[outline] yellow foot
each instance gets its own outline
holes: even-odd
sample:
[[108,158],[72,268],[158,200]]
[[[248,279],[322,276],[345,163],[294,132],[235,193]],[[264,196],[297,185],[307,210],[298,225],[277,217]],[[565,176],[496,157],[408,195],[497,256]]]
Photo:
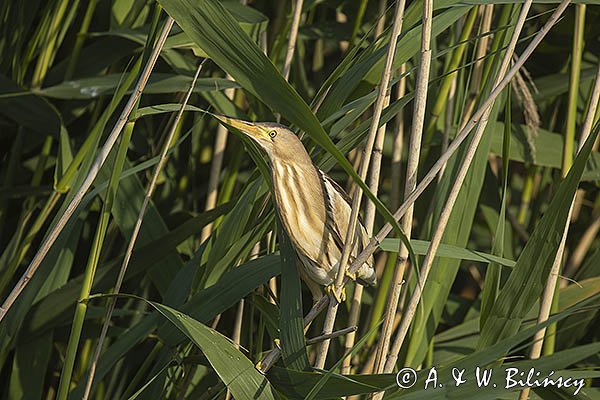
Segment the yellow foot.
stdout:
[[325,290],[327,294],[335,298],[338,303],[341,303],[345,301],[346,297],[345,288],[342,288],[341,295],[341,296],[336,292],[335,287],[335,283],[331,283],[330,285],[326,286]]
[[279,338],[275,338],[274,341],[275,344],[277,348],[281,348],[281,342]]
[[255,364],[255,368],[259,371],[262,371],[262,362],[260,361]]
[[356,273],[352,273],[347,270],[346,269],[345,275],[350,279],[353,281],[356,281],[357,277],[357,275]]

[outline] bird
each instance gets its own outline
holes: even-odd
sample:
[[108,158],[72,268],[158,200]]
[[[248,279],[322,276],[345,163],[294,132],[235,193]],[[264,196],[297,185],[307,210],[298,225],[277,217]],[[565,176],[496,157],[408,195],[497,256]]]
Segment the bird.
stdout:
[[[313,163],[307,151],[297,135],[284,125],[270,122],[249,122],[221,115],[213,115],[227,127],[231,127],[247,136],[261,148],[268,157],[271,173],[274,202],[284,228],[298,257],[297,267],[300,278],[307,284],[315,303],[324,295],[320,287],[325,287],[327,293],[336,297],[340,303],[345,295],[338,295],[334,287],[351,213],[351,201],[345,191],[330,177]],[[372,256],[358,270],[355,274],[345,273],[353,280],[364,286],[374,286],[377,282]],[[361,221],[357,221],[356,235],[357,239],[350,256],[350,263],[368,243],[369,237]]]

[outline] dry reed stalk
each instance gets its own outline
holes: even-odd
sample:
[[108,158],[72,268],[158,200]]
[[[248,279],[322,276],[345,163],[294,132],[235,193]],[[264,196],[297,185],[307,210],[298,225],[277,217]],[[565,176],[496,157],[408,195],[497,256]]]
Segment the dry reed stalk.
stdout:
[[357,330],[357,326],[349,326],[349,327],[336,331],[326,335],[322,335],[309,339],[306,340],[306,344],[309,345],[315,344],[323,341],[324,340],[328,340],[342,336],[352,333],[355,333]]
[[[244,305],[245,302],[244,299],[241,299],[238,304],[238,307],[236,311],[236,316],[234,324],[233,334],[231,339],[236,347],[239,349],[240,345],[242,325]],[[229,400],[232,398],[230,390],[228,388],[225,399]]]
[[[563,274],[566,277],[572,278],[581,265],[588,251],[600,232],[600,213],[594,217],[592,222],[581,237],[571,255],[568,262],[565,267]],[[567,286],[569,282],[568,280],[561,280],[560,287],[563,288]]]
[[169,33],[174,21],[171,17],[168,17],[164,27],[137,83],[127,103],[109,135],[80,187],[55,225],[43,241],[24,274],[17,283],[0,308],[0,322],[5,316],[20,294],[25,288],[37,270],[43,260],[91,186],[128,120],[129,116],[143,91]]
[[[485,109],[474,136],[468,148],[440,216],[418,276],[419,280],[411,297],[397,332],[384,367],[385,372],[392,371],[395,366],[398,355],[403,344],[417,309],[425,283],[432,266],[435,255],[439,246],[462,185],[484,132],[494,102],[485,108]],[[521,11],[494,84],[494,89],[499,86],[507,72],[519,37],[533,0],[527,0]]]
[[[420,64],[416,82],[415,99],[410,138],[404,191],[405,195],[412,192],[416,186],[422,138],[423,134],[431,60],[431,36],[433,13],[433,0],[423,1],[422,22],[421,53]],[[380,341],[378,342],[374,373],[382,373],[393,332],[393,325],[396,314],[402,286],[402,282],[406,267],[408,255],[408,250],[405,245],[401,244],[399,251],[387,304]],[[401,222],[401,228],[410,240],[414,207],[412,204],[407,210]],[[383,392],[375,394],[373,398],[378,399],[383,398]]]
[[[540,302],[540,308],[537,323],[540,324],[548,320],[551,310],[564,253],[565,246],[576,196],[576,194],[572,200],[559,246]],[[596,75],[596,81],[590,101],[590,105],[582,128],[582,132],[577,151],[579,153],[590,134],[593,126],[596,110],[600,96],[600,63]],[[533,336],[533,342],[530,353],[530,359],[538,359],[541,355],[547,328],[542,328]],[[521,391],[520,400],[527,399],[529,394],[528,388]]]
[[377,16],[378,14],[379,18],[377,21],[374,31],[374,38],[376,39],[382,34],[385,27],[385,11],[387,7],[387,0],[380,0],[378,4],[378,11]]
[[[396,116],[394,128],[394,137],[392,153],[391,168],[391,174],[392,186],[390,198],[390,202],[392,209],[396,209],[400,204],[401,173],[402,169],[401,161],[403,149],[404,131],[404,124],[403,109]],[[396,93],[395,98],[400,99],[405,96],[406,88],[406,78],[404,75],[406,71],[406,64],[402,64],[399,71],[401,78],[396,87]]]
[[[217,203],[218,189],[219,179],[222,168],[227,141],[228,135],[227,129],[221,124],[219,124],[217,130],[214,147],[208,184],[205,210],[210,210],[216,207]],[[200,242],[203,242],[209,238],[213,229],[213,223],[210,223],[201,230]],[[229,88],[224,91],[226,97],[233,101],[235,93],[235,88]],[[233,78],[227,73],[227,79],[231,80]]]
[[290,69],[291,71],[291,65],[295,51],[300,21],[302,13],[303,0],[296,0],[294,7],[294,12],[291,25],[289,38],[282,73],[283,76],[286,81],[289,79]]
[[[177,128],[187,104],[195,86],[197,79],[204,64],[204,60],[199,65],[192,81],[175,119],[168,134],[161,151],[159,161],[155,169],[151,180],[149,184],[127,247],[123,261],[121,265],[113,294],[119,294],[124,278],[145,214],[146,208],[149,203],[156,186],[157,180],[167,160],[167,155]],[[100,336],[98,340],[88,375],[83,398],[85,400],[89,398],[94,377],[97,365],[110,322],[116,303],[116,297],[111,297],[108,302],[108,305]],[[167,34],[173,22],[170,16],[164,29],[168,27]]]
[[[227,141],[228,131],[222,124],[218,124],[214,147],[208,184],[205,210],[210,210],[216,207],[217,202],[219,177],[222,169],[223,162]],[[211,234],[214,226],[212,222],[201,230],[200,242],[204,242]],[[233,101],[235,96],[235,88],[229,88],[224,91],[226,97]],[[230,74],[226,74],[226,78],[229,80],[233,80]],[[241,4],[246,5],[247,1],[245,0],[241,0]],[[266,41],[263,45],[263,52],[266,48]],[[263,38],[267,39],[263,34]]]
[[485,35],[478,40],[476,49],[475,64],[473,70],[473,77],[470,86],[471,86],[470,91],[464,110],[463,119],[460,125],[461,130],[465,126],[472,114],[476,104],[481,88],[481,83],[483,76],[483,68],[485,59],[488,49],[491,35],[485,33],[490,33],[493,14],[493,4],[490,4],[483,7],[480,35],[481,34]]
[[[359,174],[360,178],[364,181],[366,177],[379,128],[379,124],[386,99],[392,74],[392,69],[398,37],[402,24],[404,0],[398,0],[396,6],[393,25],[387,52],[386,59],[378,94],[367,141],[363,154]],[[357,187],[353,195],[352,202],[352,209],[347,232],[345,238],[345,243],[339,263],[339,267],[335,282],[335,292],[339,294],[342,288],[351,251],[354,246],[355,235],[357,220],[362,198],[362,191]],[[323,334],[328,334],[332,332],[339,303],[336,301],[329,301],[329,308],[325,320]],[[325,363],[330,341],[325,339],[318,350],[315,364],[316,368],[323,368]]]
[[475,63],[473,70],[473,76],[471,86],[471,95],[477,96],[481,83],[485,58],[491,37],[489,33],[491,30],[491,26],[494,8],[493,3],[483,6],[480,35],[484,35],[477,41]]
[[[373,149],[373,154],[371,158],[371,168],[369,180],[369,188],[374,195],[377,196],[383,155],[383,148],[387,124],[383,124],[378,128]],[[348,324],[351,326],[358,324],[362,300],[362,295],[364,289],[362,285],[355,285],[350,311]],[[366,204],[365,219],[365,226],[368,237],[372,236],[376,213],[376,208],[374,203],[370,202]],[[351,333],[346,336],[346,340],[344,344],[344,354],[348,354],[354,345],[356,333]],[[401,32],[405,6],[405,0],[401,0],[397,6],[401,13],[398,18],[399,22],[399,32]],[[350,372],[351,366],[351,357],[347,356],[343,361],[342,366],[342,374],[346,374]],[[383,108],[388,107],[390,102],[390,93],[384,93]],[[379,21],[384,20],[383,16]],[[375,32],[376,37],[379,35]]]

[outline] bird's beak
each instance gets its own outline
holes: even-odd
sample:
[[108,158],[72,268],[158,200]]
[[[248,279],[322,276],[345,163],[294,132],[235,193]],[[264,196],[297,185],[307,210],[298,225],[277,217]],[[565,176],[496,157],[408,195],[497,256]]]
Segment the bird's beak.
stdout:
[[226,125],[230,126],[240,131],[248,136],[253,139],[257,140],[265,137],[265,133],[262,128],[252,123],[220,115],[214,115],[215,119],[216,118]]

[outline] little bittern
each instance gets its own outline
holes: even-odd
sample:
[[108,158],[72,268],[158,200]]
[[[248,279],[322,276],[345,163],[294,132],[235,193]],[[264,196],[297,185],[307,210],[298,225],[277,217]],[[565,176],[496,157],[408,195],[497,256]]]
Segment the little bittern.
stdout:
[[[323,295],[319,285],[327,286],[329,292],[334,293],[331,289],[337,273],[351,212],[350,199],[343,189],[325,173],[315,166],[306,150],[297,136],[285,126],[273,123],[252,123],[227,117],[215,115],[219,120],[243,133],[259,145],[267,155],[270,161],[275,203],[283,225],[299,258],[298,269],[300,275],[310,289],[315,301]],[[376,277],[372,257],[360,267],[356,276],[349,276],[363,285],[376,285]],[[368,243],[369,239],[363,224],[357,223],[358,239],[351,253],[350,262]]]

